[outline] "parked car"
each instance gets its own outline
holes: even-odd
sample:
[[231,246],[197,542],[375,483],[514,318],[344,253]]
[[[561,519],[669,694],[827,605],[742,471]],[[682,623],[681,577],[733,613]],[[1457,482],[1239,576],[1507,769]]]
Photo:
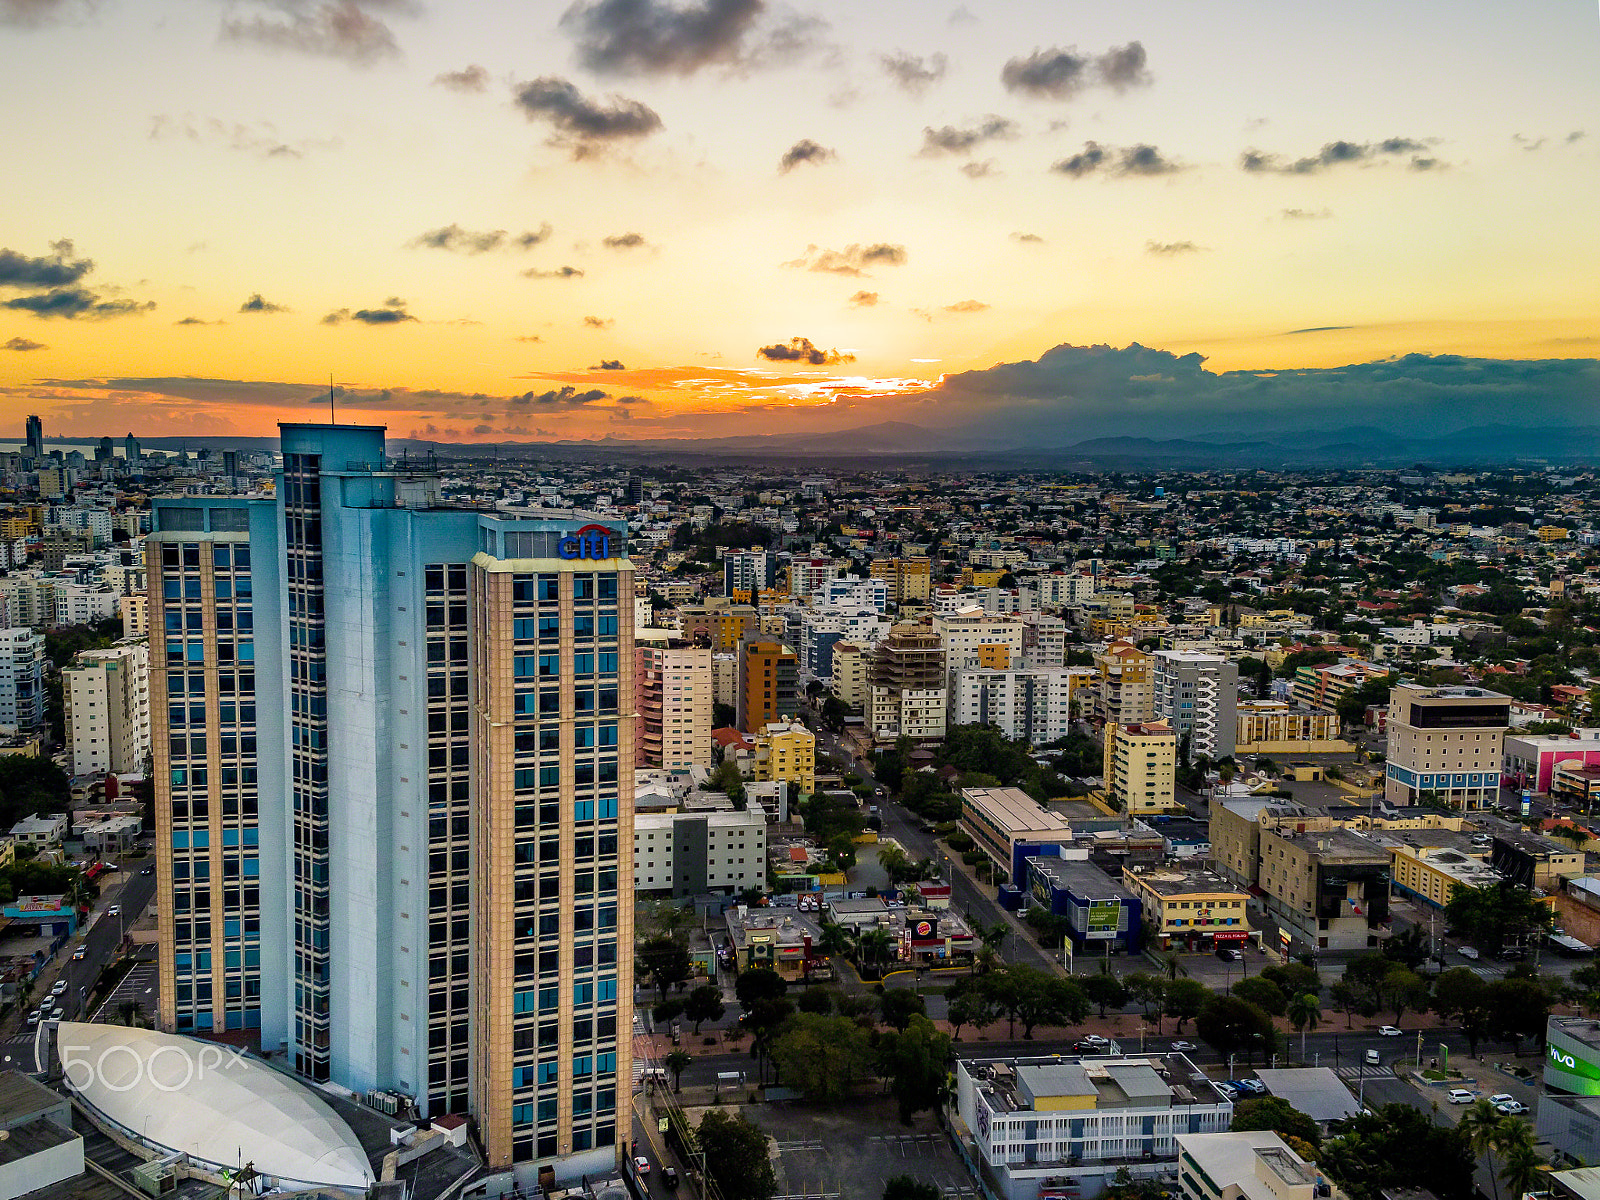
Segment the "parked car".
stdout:
[[1467,1089],[1451,1089],[1447,1094],[1448,1102],[1452,1104],[1470,1104],[1477,1098],[1474,1093]]
[[1488,1097],[1489,1103],[1497,1107],[1502,1104],[1514,1101],[1514,1098],[1510,1093],[1500,1093]]
[[1403,1033],[1399,1028],[1391,1025],[1384,1025],[1379,1028],[1378,1033],[1380,1036],[1391,1037],[1399,1036]]
[[1470,960],[1479,960],[1480,954],[1476,948],[1469,946],[1460,946],[1456,949],[1459,955]]
[[1223,961],[1232,962],[1240,961],[1241,956],[1238,951],[1227,947],[1219,947],[1215,952],[1217,957]]
[[646,1156],[640,1155],[634,1157],[634,1164],[638,1175],[642,1177],[649,1176],[651,1169],[651,1165],[649,1160]]
[[1501,961],[1512,962],[1521,961],[1526,958],[1526,953],[1521,947],[1508,947],[1503,949],[1498,956]]
[[1364,1051],[1364,1063],[1367,1065],[1381,1065],[1381,1058],[1378,1050],[1370,1048]]
[[1252,1078],[1237,1081],[1238,1086],[1241,1091],[1253,1095],[1264,1095],[1266,1091],[1266,1086],[1261,1080]]
[[1503,1115],[1514,1116],[1526,1114],[1529,1110],[1527,1106],[1513,1099],[1495,1106],[1496,1110]]

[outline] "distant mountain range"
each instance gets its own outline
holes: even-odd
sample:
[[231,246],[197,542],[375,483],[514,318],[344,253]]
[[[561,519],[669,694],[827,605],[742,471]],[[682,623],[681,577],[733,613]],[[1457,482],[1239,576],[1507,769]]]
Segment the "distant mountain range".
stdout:
[[[935,430],[904,422],[886,422],[828,433],[747,435],[720,438],[477,443],[431,443],[399,438],[389,440],[390,453],[435,454],[442,458],[541,457],[558,461],[747,461],[789,460],[837,463],[919,463],[943,468],[1083,470],[1161,468],[1388,467],[1417,463],[1438,466],[1481,466],[1542,462],[1578,465],[1600,463],[1600,426],[1530,428],[1511,425],[1476,426],[1434,437],[1419,437],[1375,427],[1264,432],[1245,441],[1225,434],[1168,439],[1113,435],[1050,446],[1019,446],[1003,435],[979,435],[967,430]],[[276,438],[141,438],[148,449],[274,451]],[[95,439],[51,439],[52,444],[94,445]]]

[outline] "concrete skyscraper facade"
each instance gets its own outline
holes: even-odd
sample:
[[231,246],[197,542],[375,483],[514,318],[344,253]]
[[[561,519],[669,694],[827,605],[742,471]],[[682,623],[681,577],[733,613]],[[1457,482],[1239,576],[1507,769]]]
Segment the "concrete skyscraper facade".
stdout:
[[555,1166],[559,1178],[605,1168],[617,1158],[617,1078],[628,1079],[631,979],[631,924],[631,814],[634,722],[632,573],[621,524],[541,512],[536,516],[443,504],[436,475],[389,462],[378,427],[294,425],[282,427],[283,470],[276,496],[157,499],[149,554],[152,628],[174,630],[151,673],[162,846],[162,1024],[178,1030],[260,1029],[260,1043],[310,1079],[410,1095],[423,1114],[471,1113],[492,1164]]

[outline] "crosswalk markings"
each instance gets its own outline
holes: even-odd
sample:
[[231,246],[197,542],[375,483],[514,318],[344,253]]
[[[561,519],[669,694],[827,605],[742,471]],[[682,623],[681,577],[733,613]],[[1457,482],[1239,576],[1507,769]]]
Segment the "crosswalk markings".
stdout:
[[1336,1072],[1341,1078],[1352,1079],[1358,1079],[1364,1077],[1370,1079],[1393,1079],[1397,1078],[1392,1068],[1387,1066],[1368,1066],[1364,1068],[1359,1066],[1342,1067],[1336,1068]]

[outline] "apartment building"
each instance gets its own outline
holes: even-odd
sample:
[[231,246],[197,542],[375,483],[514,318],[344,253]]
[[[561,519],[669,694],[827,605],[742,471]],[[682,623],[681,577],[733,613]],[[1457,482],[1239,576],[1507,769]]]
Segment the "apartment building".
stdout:
[[917,740],[943,739],[947,725],[947,690],[944,650],[939,635],[918,624],[903,623],[893,626],[888,636],[873,648],[867,665],[866,726],[876,741],[892,743],[901,735]]
[[1334,712],[1340,700],[1349,692],[1359,688],[1371,680],[1386,677],[1389,673],[1387,669],[1368,662],[1357,660],[1347,660],[1334,664],[1322,664],[1298,668],[1292,688],[1292,698],[1297,705]]
[[1066,623],[1061,617],[1034,612],[1021,615],[1023,623],[1021,653],[1022,666],[1036,668],[1061,668],[1065,665]]
[[798,712],[799,698],[798,675],[798,658],[794,651],[780,641],[759,639],[742,641],[737,648],[738,660],[738,679],[735,698],[737,728],[748,732]]
[[1180,741],[1188,737],[1190,754],[1215,760],[1233,755],[1237,723],[1237,665],[1219,655],[1193,651],[1159,650],[1152,655],[1153,706],[1156,718],[1170,725]]
[[913,604],[927,601],[931,588],[931,560],[924,556],[921,557],[875,559],[869,564],[872,578],[883,579],[887,585],[889,601],[896,605]]
[[799,721],[781,721],[765,724],[755,733],[754,778],[759,782],[787,782],[790,786],[790,793],[798,799],[811,795],[815,790],[816,758],[816,736]]
[[144,641],[125,640],[111,649],[80,652],[72,665],[62,671],[64,715],[70,770],[75,777],[103,773],[142,774],[151,751],[151,721],[149,701],[149,650]]
[[31,628],[0,629],[0,734],[30,733],[44,729],[46,716],[44,683],[45,637]]
[[868,692],[868,666],[871,648],[852,642],[841,641],[834,644],[830,690],[845,705],[852,710],[861,711],[865,708]]
[[1023,622],[1014,616],[990,614],[978,607],[964,607],[951,613],[934,615],[931,628],[939,638],[945,654],[947,671],[952,679],[955,671],[968,668],[1007,669],[1014,665],[1020,665],[1023,633]]
[[714,766],[711,735],[713,708],[712,650],[696,645],[668,630],[635,628],[635,681],[638,728],[636,738],[636,767],[672,770],[701,766],[709,770]]
[[1173,1169],[1180,1137],[1225,1132],[1233,1119],[1233,1102],[1180,1052],[1148,1057],[1115,1053],[1095,1056],[957,1060],[952,1131],[998,1200],[1046,1200],[1070,1196],[1091,1200],[1105,1192],[1124,1171],[1135,1180],[1154,1179]]
[[1426,793],[1453,807],[1471,810],[1495,805],[1498,801],[1506,731],[1509,725],[1510,699],[1505,695],[1474,687],[1433,688],[1403,683],[1390,691],[1385,798],[1393,804],[1414,804]]
[[1355,746],[1340,739],[1341,723],[1337,714],[1329,711],[1292,706],[1283,700],[1238,701],[1235,754],[1349,753]]
[[766,885],[767,819],[758,807],[741,812],[637,814],[634,826],[633,880],[636,894],[685,898],[718,892],[727,895]]
[[1164,812],[1175,806],[1175,780],[1177,736],[1171,725],[1149,722],[1124,725],[1108,724],[1104,729],[1103,776],[1106,797],[1113,805],[1134,816]]
[[949,695],[949,724],[993,724],[1009,738],[1041,747],[1066,737],[1071,731],[1072,702],[1075,690],[1092,677],[1084,668],[991,669],[971,668],[955,670]]
[[812,593],[814,602],[826,606],[846,606],[854,608],[871,608],[883,615],[887,610],[890,592],[888,583],[885,579],[874,576],[866,579],[852,577],[842,578],[830,578]]
[[733,597],[738,592],[747,592],[753,597],[763,590],[772,587],[776,578],[776,557],[764,550],[726,551],[723,556],[724,596]]
[[713,602],[708,604],[679,606],[680,630],[685,638],[698,644],[708,645],[715,652],[734,652],[741,640],[760,636],[760,619],[758,611],[752,605]]
[[274,496],[157,498],[148,550],[152,627],[167,632],[151,666],[152,739],[156,759],[161,1027],[182,1032],[250,1031],[307,1080],[408,1094],[425,1116],[459,1112],[474,1117],[489,1165],[517,1170],[527,1187],[546,1166],[562,1181],[611,1169],[629,1140],[624,1113],[631,1067],[632,811],[636,721],[631,567],[623,525],[587,515],[483,510],[442,504],[435,475],[389,462],[379,427],[284,425],[283,468]]
[[1098,724],[1133,724],[1153,720],[1155,715],[1151,657],[1128,641],[1114,641],[1096,654],[1097,691],[1094,708],[1094,716]]

